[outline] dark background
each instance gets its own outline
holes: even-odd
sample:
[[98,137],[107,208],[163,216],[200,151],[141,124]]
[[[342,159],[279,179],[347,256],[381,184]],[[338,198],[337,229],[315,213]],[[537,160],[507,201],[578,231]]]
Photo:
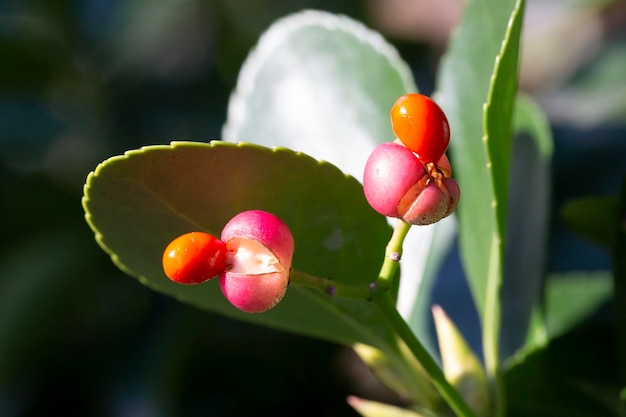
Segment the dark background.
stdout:
[[[85,177],[100,161],[131,148],[180,140],[207,141],[220,138],[230,91],[234,88],[241,63],[260,35],[275,19],[307,7],[347,14],[382,32],[412,66],[419,88],[428,95],[433,89],[437,65],[451,29],[460,18],[460,1],[451,1],[193,0],[0,0],[0,231],[0,416],[78,415],[83,416],[235,416],[261,414],[311,416],[356,416],[344,401],[351,394],[387,401],[397,400],[379,385],[350,350],[327,343],[240,323],[183,305],[153,292],[121,273],[98,247],[84,219],[80,201]],[[548,113],[555,137],[553,176],[553,213],[549,261],[550,272],[608,269],[610,260],[604,251],[565,230],[557,215],[562,204],[574,197],[615,195],[626,169],[626,7],[619,1],[601,7],[594,2],[529,1],[521,88],[535,97]],[[453,254],[434,293],[440,298],[465,291],[462,272]]]

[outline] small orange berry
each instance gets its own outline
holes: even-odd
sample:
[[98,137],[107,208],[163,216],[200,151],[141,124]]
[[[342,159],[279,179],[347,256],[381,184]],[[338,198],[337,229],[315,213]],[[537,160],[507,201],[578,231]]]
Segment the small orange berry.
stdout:
[[226,261],[226,245],[221,241],[215,237],[209,234],[201,232],[190,232],[175,239],[167,246],[163,254],[162,261],[163,269],[166,275],[173,281],[183,284],[196,284],[201,283],[213,278],[218,275],[225,269]]
[[390,113],[392,128],[399,140],[410,150],[415,153],[423,164],[435,163],[442,157],[448,146],[450,138],[450,130],[448,121],[442,109],[429,97],[419,94],[407,94],[400,97],[394,104]]

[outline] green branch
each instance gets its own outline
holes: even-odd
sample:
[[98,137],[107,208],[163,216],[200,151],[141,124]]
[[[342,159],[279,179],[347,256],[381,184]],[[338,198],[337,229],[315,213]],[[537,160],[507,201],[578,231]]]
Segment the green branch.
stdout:
[[290,283],[318,290],[330,296],[357,299],[370,299],[371,291],[374,286],[374,284],[358,286],[339,283],[329,278],[324,278],[315,276],[298,270],[292,269],[290,272]]
[[377,289],[386,291],[390,288],[396,287],[394,280],[398,279],[398,272],[399,264],[402,254],[402,247],[404,240],[410,229],[411,225],[403,221],[398,220],[392,236],[386,247],[385,256],[376,284]]
[[373,300],[385,315],[398,336],[402,339],[422,366],[431,379],[433,384],[446,402],[458,417],[475,417],[474,414],[457,391],[446,379],[441,369],[416,337],[406,322],[400,315],[396,308],[395,304],[388,291],[379,291]]
[[402,255],[402,247],[404,240],[410,229],[411,225],[398,220],[393,234],[386,248],[385,258],[381,267],[376,287],[372,291],[372,300],[382,311],[396,333],[409,348],[413,355],[418,361],[431,379],[433,384],[453,411],[460,417],[474,417],[474,414],[454,387],[450,385],[441,369],[416,337],[412,330],[399,313],[389,291],[394,285],[398,275],[399,262]]

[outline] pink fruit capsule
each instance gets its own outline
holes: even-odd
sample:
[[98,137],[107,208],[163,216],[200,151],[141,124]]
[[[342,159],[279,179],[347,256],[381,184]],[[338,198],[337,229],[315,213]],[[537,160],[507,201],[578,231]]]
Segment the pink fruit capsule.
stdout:
[[404,195],[428,173],[415,155],[407,148],[397,143],[389,142],[378,145],[370,155],[364,169],[363,184],[365,196],[370,205],[378,212],[389,217],[398,217],[398,204]]
[[273,307],[283,298],[287,289],[294,248],[294,238],[286,224],[278,217],[268,212],[257,210],[249,210],[241,213],[231,219],[223,229],[221,239],[226,245],[227,253],[226,267],[219,279],[221,291],[231,304],[243,311],[251,313],[258,313],[266,311]]
[[447,157],[443,154],[437,163],[423,164],[414,153],[398,142],[383,143],[375,148],[368,160],[365,167],[363,179],[364,194],[370,205],[378,212],[386,216],[397,218],[414,225],[425,225],[434,223],[451,214],[457,206],[460,196],[460,190],[457,183],[449,177],[451,173],[451,167]]

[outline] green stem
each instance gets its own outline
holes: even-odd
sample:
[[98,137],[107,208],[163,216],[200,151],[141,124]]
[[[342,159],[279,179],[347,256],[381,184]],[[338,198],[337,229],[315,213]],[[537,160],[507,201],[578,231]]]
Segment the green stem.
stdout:
[[386,290],[394,287],[395,283],[394,281],[398,276],[397,272],[399,265],[399,261],[402,255],[402,248],[403,242],[410,229],[411,225],[403,221],[398,220],[392,236],[386,247],[385,256],[376,284],[380,290]]
[[344,284],[335,282],[331,279],[318,277],[298,270],[292,269],[290,273],[290,282],[293,284],[299,285],[310,288],[316,289],[329,295],[330,296],[335,296],[344,298],[369,299],[371,295],[371,290],[372,286],[357,286]]
[[399,261],[402,255],[402,247],[404,240],[410,229],[411,225],[402,221],[398,221],[391,238],[386,248],[384,260],[375,285],[361,286],[353,286],[334,282],[330,279],[315,276],[296,270],[291,270],[290,277],[292,283],[319,290],[333,296],[352,298],[371,299],[385,315],[395,332],[406,345],[429,376],[433,384],[450,407],[459,417],[476,417],[453,386],[448,383],[443,372],[428,352],[414,335],[411,329],[398,312],[389,289],[394,287],[398,278]]
[[424,347],[415,336],[405,320],[401,317],[396,308],[395,304],[388,291],[376,291],[375,296],[373,300],[385,315],[394,329],[396,333],[405,343],[430,377],[433,384],[450,407],[455,412],[458,417],[475,417],[471,410],[454,387],[449,384],[444,375],[442,370],[432,358]]
[[403,242],[410,229],[411,225],[402,221],[398,221],[391,238],[386,248],[385,257],[377,281],[377,285],[372,294],[372,300],[381,310],[389,321],[396,333],[404,342],[432,380],[433,384],[453,411],[460,417],[474,417],[473,413],[457,391],[448,383],[442,370],[415,336],[411,329],[399,313],[391,296],[389,289],[394,287],[402,251]]
[[370,299],[372,290],[376,287],[385,290],[389,289],[395,282],[400,258],[402,254],[402,244],[407,234],[410,229],[410,225],[402,221],[399,221],[386,248],[384,261],[376,283],[372,283],[367,286],[355,286],[334,282],[332,279],[319,277],[294,269],[290,270],[290,281],[294,284],[316,289],[329,295],[338,297],[351,298]]

